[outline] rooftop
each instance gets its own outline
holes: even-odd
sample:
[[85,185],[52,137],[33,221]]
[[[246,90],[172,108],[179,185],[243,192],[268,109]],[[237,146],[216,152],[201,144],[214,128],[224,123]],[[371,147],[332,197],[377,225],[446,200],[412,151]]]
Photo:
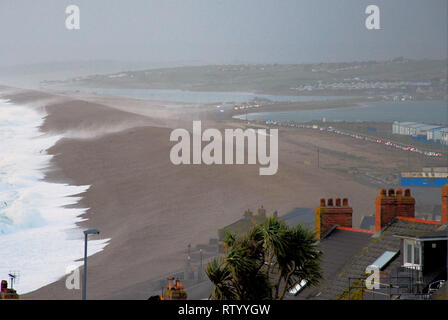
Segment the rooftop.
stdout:
[[[355,239],[351,242],[352,246],[360,247],[362,242],[363,246],[350,260],[346,259],[347,263],[341,268],[341,272],[335,277],[333,281],[326,283],[321,292],[318,299],[339,299],[347,289],[349,282],[349,278],[360,278],[365,272],[366,268],[379,258],[385,251],[399,252],[401,248],[401,239],[396,235],[404,235],[412,237],[418,237],[427,234],[437,232],[441,225],[401,220],[396,219],[379,233],[373,237],[369,238],[367,242],[363,242]],[[382,271],[382,276],[389,277],[397,268],[401,267],[401,262],[397,255],[393,261]]]
[[303,225],[303,226],[310,227],[314,229],[315,223],[315,217],[314,210],[311,208],[296,208],[291,211],[279,217],[281,219],[287,223],[289,227],[293,227],[299,224],[299,223]]
[[346,264],[352,261],[355,256],[372,240],[372,235],[364,232],[351,231],[334,228],[325,238],[320,241],[319,248],[323,253],[321,263],[323,274],[323,278],[319,287],[309,287],[303,290],[297,298],[300,299],[308,299],[315,298],[325,287],[332,286],[332,282],[337,278]]

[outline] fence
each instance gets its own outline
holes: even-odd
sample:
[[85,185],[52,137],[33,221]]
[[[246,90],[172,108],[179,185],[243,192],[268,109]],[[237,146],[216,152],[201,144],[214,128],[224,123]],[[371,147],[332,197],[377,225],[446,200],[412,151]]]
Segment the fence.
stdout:
[[429,299],[430,295],[424,292],[427,286],[424,281],[422,273],[418,268],[408,268],[398,267],[395,271],[395,275],[384,276],[380,278],[380,284],[378,289],[368,289],[365,284],[367,277],[348,277],[348,291],[347,300],[391,300],[400,299],[425,300]]

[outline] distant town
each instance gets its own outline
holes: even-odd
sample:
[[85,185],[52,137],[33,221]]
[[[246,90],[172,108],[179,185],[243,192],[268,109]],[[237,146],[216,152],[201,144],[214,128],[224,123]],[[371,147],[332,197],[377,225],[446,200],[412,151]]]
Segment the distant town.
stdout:
[[388,61],[375,61],[340,63],[299,64],[258,64],[191,66],[153,69],[138,71],[129,71],[106,75],[92,75],[84,77],[77,77],[63,81],[42,81],[41,86],[46,87],[61,86],[101,88],[165,89],[172,89],[196,91],[230,91],[251,92],[263,94],[351,96],[375,97],[387,101],[430,100],[447,99],[446,86],[446,60],[412,60],[399,57]]

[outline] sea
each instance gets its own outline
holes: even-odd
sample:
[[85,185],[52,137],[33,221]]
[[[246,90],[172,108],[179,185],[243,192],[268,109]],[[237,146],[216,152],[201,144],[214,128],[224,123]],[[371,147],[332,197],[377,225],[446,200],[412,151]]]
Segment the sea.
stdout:
[[444,124],[448,123],[448,105],[447,101],[408,101],[404,102],[380,102],[363,104],[359,106],[340,108],[335,108],[312,110],[303,110],[279,112],[269,112],[251,113],[234,116],[234,118],[245,120],[268,120],[282,122],[292,121],[301,123],[302,122],[320,121],[337,122],[343,121],[352,122],[383,122],[404,121],[434,124]]
[[[82,230],[76,224],[84,220],[81,215],[87,212],[88,208],[80,208],[76,205],[89,188],[88,184],[80,186],[45,181],[45,170],[51,169],[52,156],[46,151],[64,136],[47,135],[39,130],[44,121],[45,113],[32,108],[2,99],[0,94],[0,279],[9,280],[10,274],[15,276],[14,288],[21,294],[28,293],[53,282],[63,277],[76,268],[83,264],[84,248],[84,239]],[[88,256],[104,250],[110,239],[89,240]]]
[[324,101],[344,99],[350,97],[338,96],[313,96],[273,95],[261,94],[246,92],[223,92],[201,91],[193,91],[169,89],[133,89],[111,88],[79,87],[73,87],[65,86],[56,90],[60,91],[69,91],[87,93],[93,93],[103,95],[109,95],[156,101],[191,103],[203,104],[222,103],[246,103],[255,100],[269,100],[273,102],[299,102]]

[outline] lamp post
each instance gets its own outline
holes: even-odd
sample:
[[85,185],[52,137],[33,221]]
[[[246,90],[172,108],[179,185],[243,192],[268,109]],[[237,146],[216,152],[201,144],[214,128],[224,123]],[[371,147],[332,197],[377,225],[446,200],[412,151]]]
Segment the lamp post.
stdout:
[[199,274],[198,276],[199,280],[202,280],[203,266],[203,251],[202,249],[198,250],[200,251],[200,265]]
[[91,234],[98,234],[101,232],[97,229],[89,229],[84,231],[85,240],[84,253],[84,271],[83,288],[82,299],[85,300],[86,300],[86,295],[87,275],[87,247],[88,235]]

